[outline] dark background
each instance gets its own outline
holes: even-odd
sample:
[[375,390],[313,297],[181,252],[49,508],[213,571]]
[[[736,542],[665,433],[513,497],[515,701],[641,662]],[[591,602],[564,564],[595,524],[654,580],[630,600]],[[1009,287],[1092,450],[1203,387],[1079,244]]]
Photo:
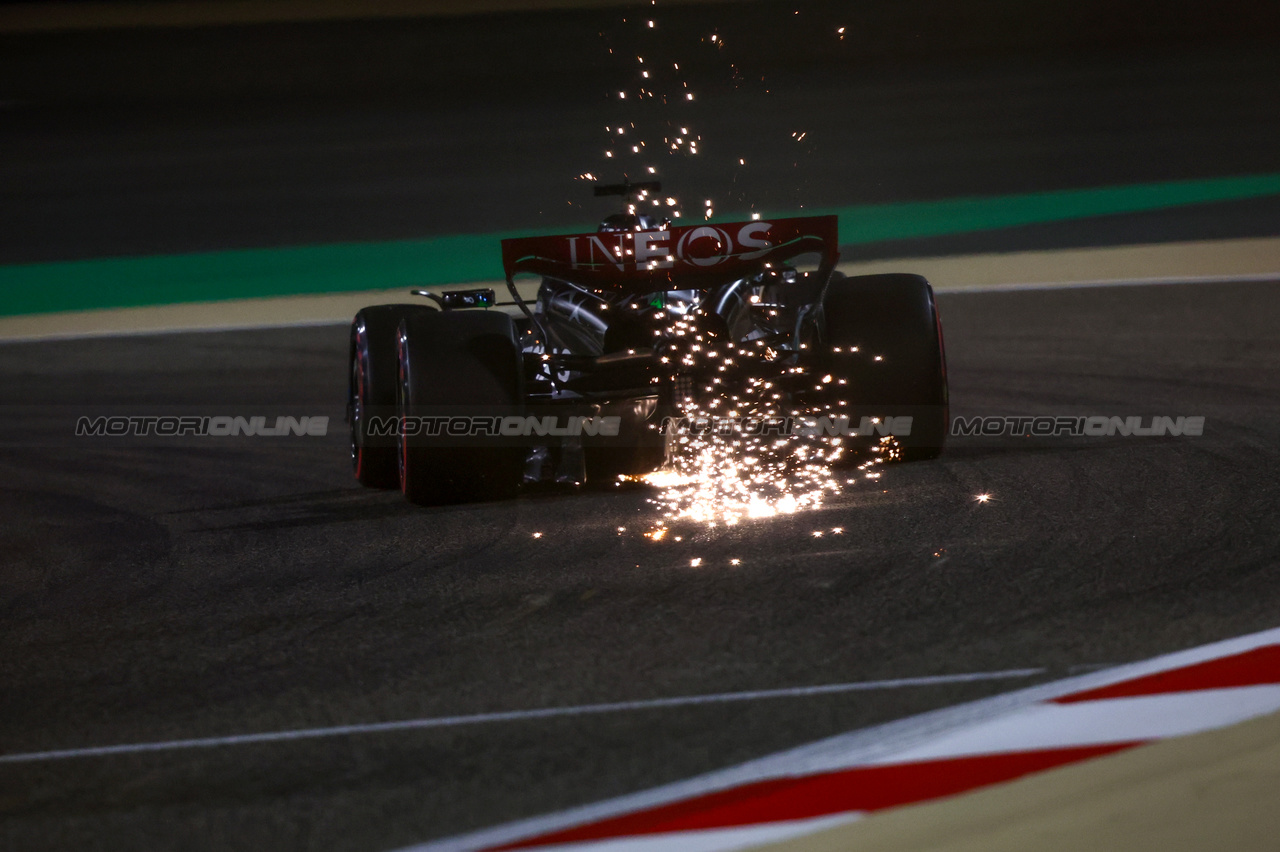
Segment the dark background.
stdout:
[[[1269,3],[1152,2],[984,2],[740,3],[411,19],[0,34],[0,263],[584,226],[612,211],[575,177],[587,171],[613,181],[655,162],[661,178],[692,216],[712,197],[721,216],[812,208],[1280,171],[1280,11]],[[1267,200],[1127,219],[1141,242],[1276,232],[1277,207]],[[633,120],[659,138],[668,122],[702,135],[701,154],[606,160],[606,127]],[[1116,241],[1117,223],[1097,222],[1044,234],[1032,229],[978,238],[981,250]],[[678,61],[682,73],[660,82],[671,92],[688,79],[698,99],[663,107],[633,98],[640,54],[655,69]],[[966,251],[967,242],[945,241],[860,248],[861,256]]]
[[[303,408],[339,416],[347,382],[345,326],[0,344],[0,648],[0,754],[719,692],[1028,667],[1053,677],[1276,626],[1280,314],[1275,281],[987,294],[942,294],[954,414],[1206,415],[1203,438],[1039,442],[956,440],[939,461],[890,468],[874,487],[855,486],[817,512],[655,546],[638,536],[655,517],[643,491],[553,493],[494,504],[422,509],[355,485],[338,421],[327,440],[209,447],[120,447],[42,438],[72,411],[117,406],[220,406],[248,416]],[[650,37],[609,12],[0,35],[0,262],[18,262],[578,225],[604,214],[573,175],[602,169],[603,128],[617,113],[607,94],[631,69],[612,64],[601,31],[621,50]],[[663,163],[663,177],[681,197],[786,208],[923,199],[1280,171],[1280,78],[1274,3],[741,3],[659,10],[665,49],[692,63],[705,155]],[[634,791],[854,728],[956,703],[1011,686],[985,683],[202,750],[0,765],[0,847],[385,849]],[[864,248],[882,255],[1278,234],[1276,202],[1268,198]],[[702,53],[711,27],[727,41],[723,53]]]

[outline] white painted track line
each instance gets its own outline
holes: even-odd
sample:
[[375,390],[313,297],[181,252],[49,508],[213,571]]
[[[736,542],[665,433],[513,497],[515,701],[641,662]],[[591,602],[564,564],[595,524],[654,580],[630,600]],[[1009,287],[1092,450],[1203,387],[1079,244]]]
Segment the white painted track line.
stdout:
[[[1280,280],[1280,237],[1272,237],[931,257],[857,261],[855,250],[839,268],[848,275],[911,271],[926,276],[940,293],[978,293],[1008,291],[1219,283]],[[412,301],[405,290],[281,297],[59,313],[0,317],[0,341],[26,341],[203,331],[282,328],[298,325],[345,325],[360,307],[370,304]],[[429,288],[474,287],[505,288],[503,282],[478,282]]]
[[903,678],[762,690],[708,694],[655,699],[439,717],[245,734],[17,753],[0,755],[0,764],[31,763],[57,760],[283,742],[344,736],[442,728],[621,712],[630,712],[724,703],[793,698],[938,685],[1028,678],[1045,672],[1041,667],[997,671]]
[[[244,313],[258,304],[279,301],[270,299],[119,309],[71,314],[46,314],[30,316],[0,317],[0,344],[177,334],[267,330],[295,328],[346,326],[359,308],[366,304],[379,304],[391,301],[413,303],[415,299],[399,291],[390,295],[379,292],[351,301],[339,314],[293,319],[265,319],[258,321],[244,318]],[[951,285],[935,280],[931,281],[937,293],[951,295],[1007,292],[1179,285],[1209,285],[1242,282],[1280,281],[1279,272],[1248,275],[1196,276],[1026,283],[999,283],[987,285]],[[213,315],[221,317],[224,307],[237,317],[234,321],[205,318]],[[474,284],[461,284],[456,287],[485,286]]]
[[934,288],[937,292],[951,294],[1007,292],[1050,290],[1175,285],[1197,285],[1275,281],[1280,282],[1280,272],[1272,273],[1229,275],[1179,276],[1121,279],[1107,279],[1072,281],[1013,283],[1000,283],[985,285],[969,285],[951,286],[935,284]]

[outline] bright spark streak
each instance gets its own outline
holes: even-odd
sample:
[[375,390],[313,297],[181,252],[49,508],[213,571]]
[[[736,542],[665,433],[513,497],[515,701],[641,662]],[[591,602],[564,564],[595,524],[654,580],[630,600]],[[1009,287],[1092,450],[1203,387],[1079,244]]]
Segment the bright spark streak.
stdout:
[[[842,490],[844,484],[833,477],[832,466],[844,451],[839,436],[814,436],[768,439],[737,427],[728,429],[693,430],[674,439],[670,466],[641,479],[663,490],[652,502],[663,510],[662,529],[672,522],[687,521],[713,526],[789,514],[816,508],[829,496]],[[679,414],[689,422],[721,416],[753,419],[821,414],[818,408],[802,410],[783,400],[770,381],[747,379],[744,387],[736,387],[727,369],[745,367],[749,376],[752,361],[771,361],[778,357],[771,347],[735,347],[732,343],[708,337],[693,321],[673,316],[662,358],[689,369],[690,374],[714,374],[695,383],[710,396],[684,395],[678,400]],[[796,367],[787,372],[804,373],[804,369]],[[759,302],[759,296],[753,293],[750,300]]]

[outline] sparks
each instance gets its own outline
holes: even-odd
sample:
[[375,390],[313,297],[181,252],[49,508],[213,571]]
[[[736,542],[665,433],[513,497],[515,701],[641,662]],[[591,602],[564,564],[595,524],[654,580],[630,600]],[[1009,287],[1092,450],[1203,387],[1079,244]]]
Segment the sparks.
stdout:
[[[674,444],[669,466],[642,479],[663,489],[651,502],[663,509],[663,527],[679,521],[730,526],[746,520],[781,516],[817,508],[827,496],[839,492],[845,484],[833,476],[832,467],[844,451],[838,436],[769,440],[740,429],[682,434]],[[702,388],[712,396],[701,401],[694,395],[681,395],[680,414],[691,421],[715,416],[754,417],[802,416],[813,412],[784,405],[772,382],[748,379],[746,387],[725,397],[721,378],[714,374]],[[671,317],[671,350],[660,356],[671,362],[728,376],[729,368],[749,367],[750,360],[770,361],[778,354],[758,340],[757,347],[742,348],[706,337],[694,324],[679,315]],[[749,301],[759,304],[759,294],[750,294]]]
[[989,493],[982,493],[975,496],[975,501],[981,503],[987,503],[992,499],[992,495]]

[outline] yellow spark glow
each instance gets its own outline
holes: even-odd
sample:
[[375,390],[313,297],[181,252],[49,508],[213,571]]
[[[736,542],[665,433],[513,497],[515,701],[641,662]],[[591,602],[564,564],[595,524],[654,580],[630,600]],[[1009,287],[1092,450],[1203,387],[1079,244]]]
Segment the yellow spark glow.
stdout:
[[[681,521],[732,526],[744,520],[790,514],[818,507],[826,497],[841,490],[844,485],[834,478],[831,467],[844,451],[837,436],[764,438],[730,419],[725,426],[682,434],[673,440],[670,466],[642,478],[663,490],[652,502],[663,510],[663,526]],[[701,389],[713,395],[705,399],[684,395],[677,401],[679,413],[687,422],[710,421],[714,416],[759,418],[816,414],[818,409],[778,408],[784,403],[771,382],[752,378],[736,393],[720,390],[721,379],[713,377]],[[673,318],[668,354],[661,355],[699,372],[725,373],[739,361],[776,360],[779,354],[759,340],[756,347],[741,348],[705,337],[695,324],[681,318]],[[790,367],[788,373],[805,373],[804,368]],[[758,294],[748,297],[758,303]],[[721,405],[731,399],[732,406]]]
[[540,538],[544,535],[543,534],[542,532],[534,532],[531,536],[536,539]]
[[661,488],[666,488],[682,486],[690,483],[692,479],[674,470],[664,468],[639,477],[645,482],[650,485]]
[[736,566],[740,565],[741,561],[738,557],[730,559],[730,563],[732,566]]
[[992,495],[989,493],[983,493],[976,495],[975,500],[980,503],[987,503],[992,499]]
[[702,563],[702,558],[693,558],[690,563],[691,567],[698,568]]

